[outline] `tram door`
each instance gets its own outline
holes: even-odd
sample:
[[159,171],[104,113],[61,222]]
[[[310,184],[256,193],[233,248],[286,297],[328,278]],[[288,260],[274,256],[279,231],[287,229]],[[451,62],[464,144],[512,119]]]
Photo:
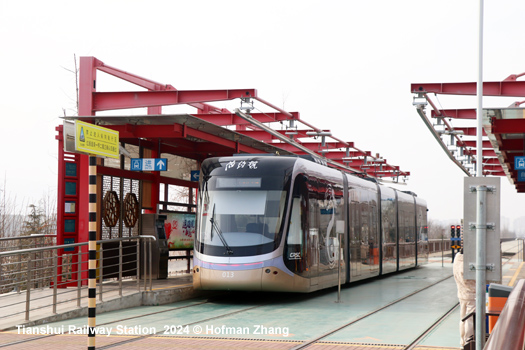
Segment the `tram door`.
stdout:
[[319,234],[319,209],[317,195],[318,190],[317,187],[317,179],[311,178],[307,181],[308,195],[308,227],[307,250],[308,261],[310,281],[311,286],[317,286],[319,277]]
[[310,283],[312,287],[318,285],[319,263],[319,229],[310,227],[308,238],[308,255],[310,259],[309,264],[309,269]]
[[360,217],[361,219],[359,202],[351,201],[349,206],[350,214],[350,259],[351,281],[353,277],[357,277],[361,275],[361,232]]

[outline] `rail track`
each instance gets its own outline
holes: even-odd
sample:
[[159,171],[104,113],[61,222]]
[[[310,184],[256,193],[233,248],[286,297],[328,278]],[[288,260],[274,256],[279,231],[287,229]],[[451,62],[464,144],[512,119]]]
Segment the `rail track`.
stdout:
[[[192,302],[186,305],[172,307],[143,314],[115,319],[108,322],[97,324],[99,326],[135,321],[142,319],[146,322],[147,317],[161,314],[186,310],[190,309],[202,313],[202,317],[180,325],[181,327],[192,326],[244,313],[256,309],[280,303],[287,303],[291,298],[295,301],[314,299],[326,294],[333,293],[333,289],[319,293],[309,294],[280,294],[277,302],[270,297],[262,297],[259,303],[253,303],[253,299],[239,300],[239,294],[232,295],[224,294],[205,300]],[[329,336],[352,327],[359,327],[359,322],[390,308],[444,282],[453,277],[452,273],[422,288],[418,289],[352,319],[308,340],[284,340],[280,342],[288,342],[291,350],[307,349],[317,344],[358,344],[352,343],[327,340]],[[423,331],[415,336],[407,345],[396,345],[396,349],[414,350],[426,337],[452,314],[459,305],[455,304],[443,311],[442,315],[438,318]],[[17,347],[38,346],[39,341],[47,338],[59,336],[58,334],[48,334],[22,339],[4,344],[0,344],[0,348],[7,348],[16,349]],[[123,349],[128,345],[143,339],[162,335],[163,329],[155,333],[130,337],[107,345],[97,346],[98,349],[105,349],[116,348]],[[206,317],[205,306],[213,303],[241,306],[238,310],[225,310],[216,316]],[[193,335],[170,336],[175,342],[177,338],[211,339],[208,337]],[[503,265],[509,262],[512,248],[503,250]],[[239,338],[214,337],[212,339],[227,340],[234,340]],[[266,339],[251,339],[243,339],[249,341],[273,341]],[[246,307],[242,307],[244,302]]]

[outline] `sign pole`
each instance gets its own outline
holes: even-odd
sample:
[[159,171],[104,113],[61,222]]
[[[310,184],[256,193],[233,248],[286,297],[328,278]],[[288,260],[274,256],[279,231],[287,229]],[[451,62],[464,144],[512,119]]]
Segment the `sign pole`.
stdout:
[[88,334],[88,350],[95,350],[95,338],[96,316],[96,237],[96,233],[97,209],[96,205],[97,189],[97,171],[96,167],[97,159],[95,155],[90,155],[89,158],[89,243],[88,247],[89,247],[88,298],[88,325],[89,329]]
[[[97,162],[97,156],[109,157],[119,159],[120,155],[119,132],[114,130],[78,120],[76,120],[73,127],[74,148],[74,152],[79,153],[88,154],[89,158],[88,195],[89,199],[88,212],[89,221],[88,232],[88,350],[95,350],[96,305],[97,261]],[[70,129],[68,123],[64,123],[65,139],[68,139],[66,130]],[[70,145],[66,142],[66,148]],[[99,277],[102,278],[102,272]],[[102,261],[100,265],[102,269]]]
[[[476,342],[476,350],[483,350],[485,342],[485,322],[486,260],[486,230],[485,203],[487,187],[480,184],[477,188],[477,206],[476,210],[477,214],[476,227],[476,254],[477,258],[476,263],[476,314],[475,318],[476,330],[475,338]],[[483,177],[482,123],[483,111],[482,107],[483,93],[483,32],[484,0],[479,0],[479,18],[478,63],[477,102],[477,126],[476,131],[477,139],[476,146],[477,150],[476,155],[476,177]]]

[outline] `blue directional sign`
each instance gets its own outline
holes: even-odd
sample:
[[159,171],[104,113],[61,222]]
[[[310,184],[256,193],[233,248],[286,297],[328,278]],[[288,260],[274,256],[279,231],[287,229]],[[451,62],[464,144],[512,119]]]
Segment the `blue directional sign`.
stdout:
[[191,181],[199,181],[200,173],[200,171],[198,170],[192,170],[191,173]]
[[130,165],[130,171],[167,171],[167,158],[132,158]]
[[520,182],[525,182],[525,171],[518,171],[518,177],[517,181]]
[[515,156],[515,170],[525,170],[525,156]]

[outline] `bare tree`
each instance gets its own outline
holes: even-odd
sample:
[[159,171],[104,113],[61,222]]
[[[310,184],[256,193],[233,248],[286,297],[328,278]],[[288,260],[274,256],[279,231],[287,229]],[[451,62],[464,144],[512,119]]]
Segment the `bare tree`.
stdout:
[[[190,179],[191,174],[191,170],[196,168],[196,161],[191,159],[170,155],[168,157],[170,164],[175,164],[177,168],[176,172],[173,172],[172,175],[178,178],[185,179]],[[170,202],[179,203],[190,203],[190,192],[189,188],[185,187],[169,185],[168,190],[168,197]],[[185,207],[170,207],[171,210],[187,211]],[[193,196],[192,201],[195,205],[195,191],[193,191]]]
[[56,206],[49,200],[49,196],[41,198],[38,205],[32,204],[29,205],[29,211],[24,222],[24,226],[23,235],[40,234],[54,234],[56,230]]
[[444,234],[445,236],[447,227],[437,221],[432,219],[428,219],[428,233],[429,239],[441,239]]
[[1,195],[0,202],[0,237],[9,237],[18,236],[22,229],[25,215],[20,209],[23,205],[19,207],[16,196],[12,197],[9,193],[7,189],[7,182],[5,177],[4,180],[3,186],[0,190]]

